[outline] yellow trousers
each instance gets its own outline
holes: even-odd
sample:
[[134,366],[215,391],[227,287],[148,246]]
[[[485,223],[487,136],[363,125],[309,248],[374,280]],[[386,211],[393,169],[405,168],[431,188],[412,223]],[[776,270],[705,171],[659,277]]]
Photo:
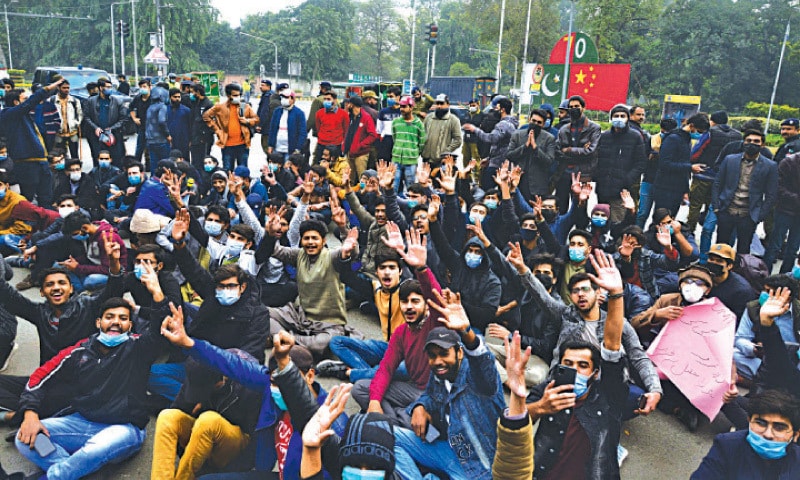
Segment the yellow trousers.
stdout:
[[[208,411],[195,418],[177,409],[165,409],[159,414],[156,424],[151,480],[191,480],[208,460],[216,467],[223,467],[241,453],[249,443],[249,435],[245,434],[238,426],[233,425],[217,412]],[[184,449],[176,472],[175,463],[179,446]]]

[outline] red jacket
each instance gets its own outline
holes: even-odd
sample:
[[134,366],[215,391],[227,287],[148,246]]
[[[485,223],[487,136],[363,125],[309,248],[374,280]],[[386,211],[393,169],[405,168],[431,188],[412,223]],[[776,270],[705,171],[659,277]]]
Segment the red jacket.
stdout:
[[364,155],[368,154],[371,146],[378,138],[374,121],[371,116],[362,110],[360,115],[359,122],[349,149],[349,155],[352,157]]
[[315,126],[317,131],[318,145],[335,145],[341,147],[345,137],[349,124],[349,115],[344,109],[339,108],[334,112],[329,112],[322,108],[317,111],[315,115]]

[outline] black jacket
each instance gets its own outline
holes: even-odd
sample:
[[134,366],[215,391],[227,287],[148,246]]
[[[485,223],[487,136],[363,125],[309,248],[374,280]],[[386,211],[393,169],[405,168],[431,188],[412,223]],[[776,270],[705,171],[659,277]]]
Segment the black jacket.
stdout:
[[780,146],[775,155],[774,159],[776,163],[780,163],[787,155],[795,153],[800,152],[800,135],[788,138],[784,144]]
[[633,186],[639,184],[646,165],[645,147],[641,135],[633,129],[626,127],[620,131],[613,129],[603,132],[600,136],[597,149],[598,162],[592,178],[597,182],[597,194],[599,203],[607,203],[612,200],[618,199],[623,189],[631,190]]
[[270,334],[269,312],[267,307],[261,303],[257,280],[250,278],[246,289],[239,300],[230,306],[222,306],[215,297],[216,287],[212,274],[202,268],[187,248],[175,248],[174,253],[178,265],[183,275],[192,281],[192,286],[205,301],[192,321],[187,331],[191,336],[205,340],[223,349],[234,348],[242,349],[254,357],[262,364],[265,360],[266,341]]
[[[72,389],[71,408],[90,421],[109,424],[131,424],[143,429],[150,418],[146,406],[147,386],[150,375],[150,367],[169,342],[160,334],[161,320],[153,320],[149,330],[141,335],[132,335],[129,340],[107,352],[95,334],[79,343],[61,350],[57,355],[33,372],[20,399],[20,413],[28,410],[37,411],[51,388]],[[166,303],[162,304],[164,315],[168,312]]]
[[213,131],[202,119],[203,114],[208,110],[213,107],[213,103],[206,97],[201,100],[197,100],[190,105],[191,111],[191,141],[192,145],[204,144],[208,145],[212,145],[214,135]]
[[668,133],[663,139],[659,155],[657,175],[654,183],[658,189],[674,192],[679,192],[683,193],[689,191],[689,180],[691,172],[690,154],[691,150],[691,133],[679,128]]

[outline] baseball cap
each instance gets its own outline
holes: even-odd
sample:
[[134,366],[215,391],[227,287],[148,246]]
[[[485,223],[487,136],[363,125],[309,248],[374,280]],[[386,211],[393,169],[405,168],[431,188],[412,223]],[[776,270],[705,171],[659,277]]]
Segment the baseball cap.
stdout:
[[279,93],[282,97],[283,96],[294,98],[295,96],[295,92],[287,87],[282,90],[279,91]]
[[361,96],[363,98],[378,98],[377,94],[373,91],[371,90],[367,90],[363,92]]
[[505,99],[507,99],[507,97],[503,95],[498,95],[494,97],[491,102],[491,106],[494,107],[498,104],[500,100]]
[[442,102],[450,104],[449,103],[449,98],[446,94],[442,93],[439,93],[435,98],[435,102]]
[[[307,347],[297,344],[296,344],[290,349],[289,356],[291,360],[301,372],[307,372],[314,367],[313,355]],[[268,362],[268,366],[271,372],[277,371],[277,362],[275,358],[271,357]]]
[[783,126],[791,126],[793,127],[800,128],[800,120],[796,118],[789,118],[784,120],[783,120],[780,125]]
[[190,86],[195,85],[193,84],[195,83],[190,80],[184,80],[179,83],[183,86]]
[[277,84],[276,89],[279,92],[285,89],[288,89],[289,87],[288,83],[282,82]]
[[331,88],[331,83],[327,81],[323,81],[321,82],[320,82],[319,86],[325,88]]
[[413,97],[407,96],[403,96],[398,104],[402,106],[409,105],[413,107],[415,104]]
[[448,349],[460,344],[460,337],[456,332],[445,327],[437,327],[430,331],[427,337],[425,345],[426,350],[431,345],[436,345],[442,348]]
[[561,110],[567,110],[569,109],[568,104],[568,100],[563,100],[559,105],[558,109]]
[[250,171],[248,167],[244,165],[238,165],[234,170],[234,175],[241,178],[250,178]]
[[361,97],[357,96],[353,96],[348,99],[351,104],[356,107],[362,107],[363,105],[363,101]]
[[411,91],[412,93],[412,94],[417,92],[421,90],[420,89],[418,86],[414,86]]
[[715,255],[720,257],[731,261],[735,261],[736,256],[736,252],[730,245],[722,243],[718,243],[711,246],[708,253],[710,255]]
[[260,83],[270,86],[272,86],[272,84],[271,80],[264,78],[263,80],[262,78]]

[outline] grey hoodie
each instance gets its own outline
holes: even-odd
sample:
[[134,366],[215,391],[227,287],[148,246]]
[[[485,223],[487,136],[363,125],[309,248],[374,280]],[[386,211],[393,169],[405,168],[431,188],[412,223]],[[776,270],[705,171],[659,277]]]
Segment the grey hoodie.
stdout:
[[170,135],[167,123],[168,109],[167,105],[169,96],[169,92],[165,89],[161,87],[154,87],[151,92],[151,104],[148,108],[147,113],[145,131],[147,144],[161,144],[168,143],[167,139]]
[[489,167],[499,168],[506,158],[512,133],[518,128],[519,123],[517,118],[511,115],[507,115],[499,121],[490,133],[486,133],[479,129],[474,131],[479,140],[490,144],[489,163]]

